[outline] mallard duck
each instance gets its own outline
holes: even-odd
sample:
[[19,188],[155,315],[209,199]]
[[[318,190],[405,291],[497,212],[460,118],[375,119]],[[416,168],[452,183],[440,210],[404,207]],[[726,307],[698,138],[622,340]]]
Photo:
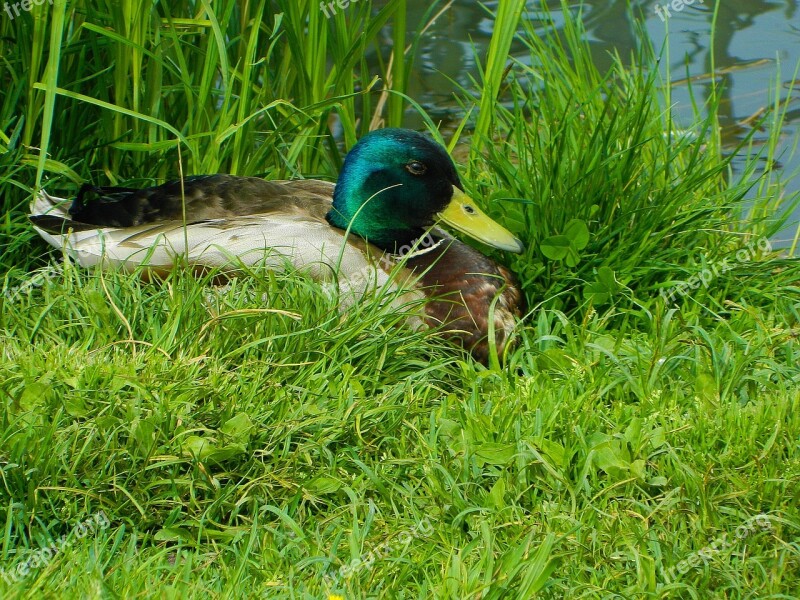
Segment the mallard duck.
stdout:
[[[197,267],[231,267],[266,263],[270,268],[281,269],[289,263],[321,280],[335,280],[341,286],[364,291],[366,283],[395,285],[402,280],[425,297],[423,323],[442,327],[442,331],[485,364],[490,353],[489,332],[494,331],[497,351],[501,353],[522,307],[522,295],[511,272],[438,227],[446,225],[487,245],[511,252],[520,252],[524,247],[514,235],[487,216],[465,192],[451,158],[443,147],[416,131],[384,128],[365,135],[348,153],[336,184],[316,180],[268,181],[259,178],[224,175],[195,176],[143,189],[84,185],[67,212],[68,202],[41,192],[33,201],[30,218],[38,233],[55,248],[64,248],[80,265],[131,268],[146,264],[148,270],[167,271],[182,259]],[[402,277],[388,276],[399,262]]]

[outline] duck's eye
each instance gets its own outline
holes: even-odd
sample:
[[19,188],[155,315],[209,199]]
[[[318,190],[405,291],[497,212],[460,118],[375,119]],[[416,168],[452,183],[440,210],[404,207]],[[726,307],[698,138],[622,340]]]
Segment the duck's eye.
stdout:
[[413,175],[419,176],[424,174],[427,169],[426,165],[419,161],[412,161],[406,164],[406,170]]

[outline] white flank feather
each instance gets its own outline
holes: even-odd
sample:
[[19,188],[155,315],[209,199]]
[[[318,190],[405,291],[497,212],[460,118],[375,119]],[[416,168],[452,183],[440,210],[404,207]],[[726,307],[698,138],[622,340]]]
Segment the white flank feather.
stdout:
[[68,209],[72,201],[49,195],[44,190],[40,190],[31,203],[30,210],[30,215],[51,215],[65,218],[69,218]]

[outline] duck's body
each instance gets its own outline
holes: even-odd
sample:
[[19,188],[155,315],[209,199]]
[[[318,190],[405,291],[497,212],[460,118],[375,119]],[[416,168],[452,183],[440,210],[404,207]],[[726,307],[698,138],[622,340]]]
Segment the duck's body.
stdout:
[[[129,270],[145,264],[158,271],[171,269],[180,257],[190,264],[223,268],[239,262],[250,267],[263,262],[274,268],[284,268],[288,262],[298,268],[308,269],[315,278],[326,279],[325,269],[337,264],[340,251],[345,250],[339,265],[342,277],[349,278],[369,265],[364,252],[356,246],[361,239],[351,235],[351,244],[344,244],[344,232],[331,227],[324,219],[330,208],[334,184],[311,180],[285,181],[267,181],[256,178],[215,175],[186,178],[182,185],[185,199],[185,220],[180,181],[146,189],[98,188],[84,187],[69,212],[52,208],[70,203],[44,194],[32,211],[44,216],[32,216],[33,223],[48,242],[59,247],[66,245],[73,257],[83,266],[123,267]],[[83,197],[93,191],[100,199],[82,207]]]
[[[82,266],[120,267],[130,269],[143,264],[159,272],[171,269],[179,259],[204,268],[265,265],[276,270],[290,265],[322,280],[337,280],[342,291],[359,294],[375,286],[407,285],[426,296],[424,320],[431,325],[443,324],[446,335],[463,344],[479,360],[487,362],[491,313],[498,352],[502,350],[522,306],[521,295],[510,272],[474,249],[432,227],[434,210],[444,222],[459,221],[456,227],[474,235],[476,226],[486,242],[513,250],[519,242],[475,208],[461,190],[452,164],[441,166],[440,147],[419,134],[402,130],[383,130],[366,137],[349,154],[337,185],[316,180],[274,181],[226,175],[192,177],[146,189],[84,187],[67,214],[65,203],[42,192],[33,204],[31,218],[38,232],[53,246],[66,249]],[[395,144],[384,157],[369,148],[387,139]],[[413,158],[397,157],[405,173],[392,172],[398,150],[407,148]],[[432,207],[427,196],[447,194]],[[394,188],[401,188],[405,195],[388,198]],[[467,212],[453,217],[453,204]],[[422,178],[424,186],[409,194]],[[389,276],[399,261],[401,271]],[[98,196],[87,203],[86,194]],[[448,171],[443,179],[437,170]]]

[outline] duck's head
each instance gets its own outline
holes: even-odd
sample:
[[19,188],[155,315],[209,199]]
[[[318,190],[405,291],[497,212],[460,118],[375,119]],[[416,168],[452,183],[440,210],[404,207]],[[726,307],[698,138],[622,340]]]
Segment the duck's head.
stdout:
[[383,249],[392,252],[422,236],[427,228],[437,223],[444,224],[492,247],[519,253],[524,247],[515,236],[484,214],[470,197],[465,194],[454,165],[444,148],[427,137],[415,131],[389,128],[371,132],[360,140],[348,153],[335,188],[333,206],[327,217],[330,224],[341,229],[347,229]]

